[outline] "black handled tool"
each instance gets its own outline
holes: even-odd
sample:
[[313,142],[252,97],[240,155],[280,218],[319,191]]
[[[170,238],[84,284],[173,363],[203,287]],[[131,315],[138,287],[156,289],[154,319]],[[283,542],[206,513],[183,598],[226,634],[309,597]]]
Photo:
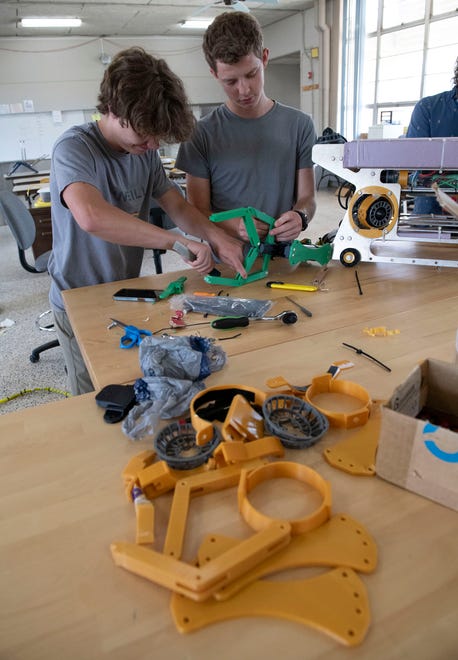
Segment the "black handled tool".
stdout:
[[211,322],[211,327],[215,329],[230,329],[238,327],[245,327],[249,325],[249,317],[245,316],[238,317],[225,317],[219,318]]
[[211,327],[215,329],[230,329],[238,327],[245,327],[249,325],[250,321],[271,321],[280,320],[286,325],[294,324],[298,318],[296,313],[290,310],[286,310],[274,316],[268,316],[257,318],[251,318],[246,316],[232,317],[223,317],[211,322]]

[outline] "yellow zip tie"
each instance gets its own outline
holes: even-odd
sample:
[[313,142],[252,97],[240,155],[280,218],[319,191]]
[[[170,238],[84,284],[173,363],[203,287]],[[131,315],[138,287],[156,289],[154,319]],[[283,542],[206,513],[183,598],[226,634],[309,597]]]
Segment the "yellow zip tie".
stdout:
[[12,395],[0,399],[0,404],[6,403],[14,399],[29,393],[40,391],[45,391],[60,394],[67,398],[72,396],[71,393],[51,387],[37,387],[33,388],[25,388],[18,392]]

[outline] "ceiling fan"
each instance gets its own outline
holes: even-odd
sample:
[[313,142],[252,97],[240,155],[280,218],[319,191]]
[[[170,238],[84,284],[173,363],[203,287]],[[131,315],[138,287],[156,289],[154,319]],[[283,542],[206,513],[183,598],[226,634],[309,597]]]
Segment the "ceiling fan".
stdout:
[[[226,7],[231,8],[237,11],[241,11],[247,13],[251,12],[249,8],[246,4],[244,4],[246,0],[216,0],[213,2],[208,4],[201,10],[198,12],[200,13],[211,7],[215,7],[219,5],[223,5]],[[256,0],[264,4],[276,5],[278,4],[278,0]]]

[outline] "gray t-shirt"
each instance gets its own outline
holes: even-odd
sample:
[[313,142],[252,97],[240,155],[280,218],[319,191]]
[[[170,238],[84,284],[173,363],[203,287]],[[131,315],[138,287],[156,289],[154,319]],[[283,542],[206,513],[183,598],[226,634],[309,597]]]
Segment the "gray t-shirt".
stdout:
[[242,207],[251,206],[276,218],[293,207],[296,200],[296,170],[313,167],[312,148],[316,141],[316,132],[310,116],[296,109],[275,102],[271,110],[262,117],[254,119],[242,118],[230,111],[226,105],[221,105],[199,121],[191,141],[181,144],[175,166],[194,176],[211,180],[211,206],[213,213]]
[[141,155],[134,155],[113,150],[102,135],[95,121],[87,124],[73,127],[60,136],[53,147],[50,178],[53,248],[49,263],[49,270],[52,280],[50,292],[50,301],[52,306],[63,311],[62,290],[131,278],[139,276],[143,257],[143,247],[124,246],[108,242],[92,235],[80,228],[62,199],[62,193],[69,184],[77,182],[87,183],[97,188],[107,202],[148,222],[150,208],[154,205],[153,198],[160,197],[174,185],[167,178],[157,151],[149,151]]

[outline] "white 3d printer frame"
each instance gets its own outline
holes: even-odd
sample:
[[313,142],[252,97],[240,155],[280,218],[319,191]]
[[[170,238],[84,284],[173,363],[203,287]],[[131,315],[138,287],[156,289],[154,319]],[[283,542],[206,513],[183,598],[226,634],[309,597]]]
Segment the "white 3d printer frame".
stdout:
[[[350,200],[345,215],[338,228],[333,243],[333,259],[338,260],[345,266],[356,266],[360,261],[416,264],[421,265],[458,267],[458,218],[450,215],[430,214],[421,215],[411,211],[416,196],[436,196],[431,186],[418,185],[426,180],[415,176],[420,172],[434,172],[439,176],[450,171],[458,172],[458,138],[408,138],[410,139],[360,140],[339,144],[316,144],[313,149],[313,159],[315,163],[355,186],[355,191]],[[458,193],[456,185],[449,188],[440,188],[447,193],[454,194]]]

